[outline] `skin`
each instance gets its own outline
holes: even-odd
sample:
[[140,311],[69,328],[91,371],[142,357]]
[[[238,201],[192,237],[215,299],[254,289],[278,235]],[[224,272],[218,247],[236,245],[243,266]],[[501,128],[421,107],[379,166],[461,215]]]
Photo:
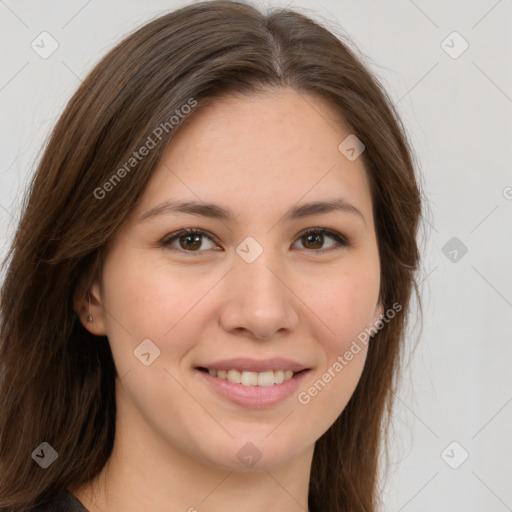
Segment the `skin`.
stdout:
[[[349,347],[358,334],[375,323],[383,311],[379,301],[380,266],[369,185],[361,157],[350,162],[337,148],[350,133],[325,100],[286,88],[249,96],[229,96],[195,112],[171,141],[133,212],[110,244],[101,279],[93,284],[87,299],[75,301],[83,326],[96,335],[108,335],[119,377],[116,385],[117,427],[113,453],[101,474],[86,486],[72,491],[91,512],[170,511],[259,511],[301,512],[308,510],[307,497],[314,443],[340,415],[359,381],[366,355],[366,346],[306,406],[298,401],[297,393],[308,389]],[[255,358],[289,357],[312,369],[296,393],[274,406],[261,409],[241,407],[223,399],[194,367],[200,362],[243,356]],[[221,220],[180,213],[167,213],[138,222],[140,216],[158,204],[170,199],[212,202],[235,212],[233,220]],[[289,221],[281,218],[290,207],[308,202],[329,200],[340,197],[354,205],[365,219],[353,213],[334,211]],[[213,236],[196,244],[176,239],[167,247],[160,242],[168,235],[187,227],[204,229]],[[306,228],[326,228],[341,233],[351,245],[338,246],[328,233],[317,243],[300,234]],[[235,250],[247,236],[253,237],[264,250],[254,262],[248,264]],[[146,338],[160,348],[160,355],[147,367],[134,356],[134,350]],[[250,470],[237,458],[238,451],[251,441],[263,456]],[[90,313],[94,322],[85,321]]]

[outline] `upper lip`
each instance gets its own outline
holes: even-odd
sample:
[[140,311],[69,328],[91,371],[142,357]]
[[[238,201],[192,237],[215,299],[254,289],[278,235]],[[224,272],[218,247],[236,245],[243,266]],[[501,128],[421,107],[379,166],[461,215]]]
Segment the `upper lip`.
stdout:
[[205,368],[209,370],[226,370],[235,369],[243,371],[263,372],[269,370],[291,370],[295,372],[299,372],[310,368],[300,363],[290,359],[277,357],[278,358],[272,358],[260,360],[249,358],[235,358],[222,360],[209,363],[199,364],[197,368]]

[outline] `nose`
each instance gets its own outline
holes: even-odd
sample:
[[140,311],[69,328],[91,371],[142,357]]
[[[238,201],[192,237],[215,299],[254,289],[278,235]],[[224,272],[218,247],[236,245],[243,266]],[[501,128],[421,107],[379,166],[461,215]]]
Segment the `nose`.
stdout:
[[259,340],[269,339],[282,330],[282,333],[294,331],[297,327],[299,319],[297,310],[298,300],[292,291],[293,283],[289,283],[290,278],[286,276],[282,268],[271,262],[264,252],[256,261],[249,263],[240,258],[234,263],[234,268],[228,273],[223,303],[220,314],[220,323],[222,328],[228,332],[237,334],[244,332]]

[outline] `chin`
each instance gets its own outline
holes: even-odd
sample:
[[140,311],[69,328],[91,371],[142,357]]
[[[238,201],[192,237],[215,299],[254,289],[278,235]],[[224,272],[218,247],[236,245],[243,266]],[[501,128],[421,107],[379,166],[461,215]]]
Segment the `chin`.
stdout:
[[250,435],[242,438],[229,439],[224,446],[211,447],[204,455],[210,465],[230,471],[243,472],[252,472],[274,470],[286,465],[292,461],[305,449],[299,442],[295,442],[289,437],[283,438],[273,434],[276,437],[272,440],[267,436],[272,430],[266,429],[265,435],[252,436],[252,442]]

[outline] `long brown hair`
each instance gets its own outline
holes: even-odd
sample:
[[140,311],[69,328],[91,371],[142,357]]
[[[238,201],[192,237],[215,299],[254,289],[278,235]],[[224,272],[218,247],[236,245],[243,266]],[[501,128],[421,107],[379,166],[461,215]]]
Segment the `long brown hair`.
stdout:
[[[378,504],[378,460],[392,404],[412,289],[420,299],[415,275],[420,255],[416,239],[421,213],[421,201],[410,144],[390,98],[348,44],[308,16],[293,10],[274,8],[265,13],[248,4],[223,0],[191,4],[147,23],[116,46],[93,69],[70,100],[55,127],[24,199],[22,218],[5,261],[6,273],[1,293],[0,386],[0,507],[7,512],[18,512],[56,497],[64,488],[79,488],[100,472],[112,451],[115,426],[115,380],[117,375],[107,338],[94,336],[82,326],[73,308],[73,297],[79,287],[85,289],[100,274],[106,246],[135,205],[166,145],[187,117],[183,115],[184,105],[197,101],[196,109],[228,93],[251,94],[283,87],[327,99],[352,132],[366,145],[362,156],[369,179],[381,266],[381,302],[385,311],[397,303],[403,306],[369,343],[366,363],[359,384],[342,414],[316,443],[310,481],[309,508],[334,512],[373,512]],[[42,470],[30,454],[45,441],[59,453],[56,462]],[[147,142],[150,136],[157,146],[135,165],[125,167],[135,151]],[[125,166],[122,179],[112,180],[113,175]],[[153,132],[167,122],[158,139]],[[176,125],[169,128],[169,119],[174,116]]]

